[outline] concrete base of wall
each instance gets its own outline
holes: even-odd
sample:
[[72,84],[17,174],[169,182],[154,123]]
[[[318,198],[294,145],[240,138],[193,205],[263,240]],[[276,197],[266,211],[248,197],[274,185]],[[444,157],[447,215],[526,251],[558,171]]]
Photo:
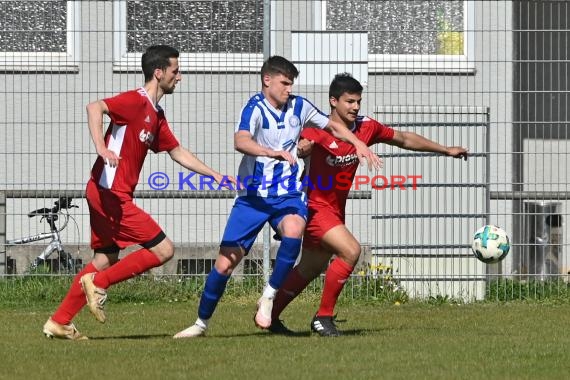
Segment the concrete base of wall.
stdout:
[[[151,270],[155,275],[194,274],[198,275],[209,273],[217,257],[219,248],[217,244],[198,243],[190,245],[177,245],[174,258],[162,266]],[[41,253],[45,246],[38,246],[29,245],[25,246],[7,246],[7,274],[23,274],[27,272],[35,258]],[[236,269],[235,274],[263,274],[263,245],[254,245],[249,254]],[[93,252],[88,245],[66,243],[65,250],[78,260],[78,267],[82,267],[92,259]],[[364,246],[355,272],[362,270],[370,262],[371,252],[368,247]],[[48,259],[48,265],[56,271],[58,267],[57,253],[53,253]],[[274,260],[279,244],[273,244],[270,249],[270,258]],[[121,252],[121,257],[138,249],[135,245]]]

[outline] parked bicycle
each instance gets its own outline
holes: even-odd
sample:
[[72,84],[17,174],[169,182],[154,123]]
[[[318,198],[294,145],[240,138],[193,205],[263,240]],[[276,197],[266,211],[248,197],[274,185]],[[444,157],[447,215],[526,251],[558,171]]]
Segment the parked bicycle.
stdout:
[[[51,239],[49,244],[40,255],[35,258],[30,265],[29,272],[33,272],[40,267],[47,267],[47,260],[56,250],[58,254],[58,271],[70,272],[74,273],[78,271],[78,260],[70,253],[65,251],[60,236],[60,232],[66,228],[70,219],[76,220],[69,214],[69,209],[79,207],[76,205],[72,204],[72,197],[60,197],[52,208],[43,208],[32,211],[28,213],[28,217],[32,217],[41,216],[40,222],[45,221],[49,225],[50,231],[44,233],[7,241],[8,245],[20,245],[42,240]],[[63,223],[59,228],[56,222],[62,217]],[[51,269],[56,271],[56,267]]]

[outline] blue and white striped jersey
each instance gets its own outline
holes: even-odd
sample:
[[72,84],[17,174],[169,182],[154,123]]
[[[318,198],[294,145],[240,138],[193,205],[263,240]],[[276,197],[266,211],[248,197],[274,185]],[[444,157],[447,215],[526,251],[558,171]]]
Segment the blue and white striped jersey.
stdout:
[[[275,109],[267,100],[262,93],[258,93],[250,99],[241,112],[240,120],[236,127],[236,132],[242,130],[249,131],[259,145],[275,150],[287,150],[295,157],[297,157],[297,145],[302,128],[308,123],[320,128],[325,128],[329,121],[327,116],[320,111],[308,100],[300,96],[291,96],[281,110]],[[298,159],[296,165],[292,166],[286,161],[280,161],[273,158],[244,155],[239,167],[238,178],[238,196],[250,195],[248,196],[270,197],[300,193],[301,186],[300,177],[304,168],[304,161]]]

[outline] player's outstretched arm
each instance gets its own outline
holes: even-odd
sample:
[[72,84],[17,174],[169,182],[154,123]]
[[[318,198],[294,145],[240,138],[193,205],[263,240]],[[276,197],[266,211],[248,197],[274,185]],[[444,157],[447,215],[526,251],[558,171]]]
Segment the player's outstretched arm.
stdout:
[[219,184],[228,181],[236,185],[236,180],[231,176],[223,175],[208,166],[200,160],[192,153],[186,149],[180,146],[178,146],[168,152],[171,158],[182,166],[189,170],[197,173],[202,175],[209,176],[213,177],[215,181]]
[[289,151],[276,151],[262,146],[253,140],[251,133],[247,131],[241,130],[234,134],[234,148],[241,153],[253,156],[264,156],[273,158],[284,161],[288,161],[290,165],[295,165],[297,161]]
[[426,138],[413,132],[407,132],[395,131],[393,140],[387,142],[388,144],[397,146],[403,149],[417,151],[430,152],[443,154],[455,158],[462,158],[467,160],[468,156],[468,149],[461,147],[447,147]]
[[383,167],[382,161],[365,143],[360,140],[347,128],[341,124],[330,120],[327,126],[335,137],[347,142],[353,145],[356,149],[356,153],[358,157],[361,162],[365,159],[367,161],[370,171],[373,167],[377,170]]
[[88,104],[86,107],[88,118],[88,125],[93,143],[96,149],[97,154],[103,158],[104,162],[112,167],[116,167],[118,165],[120,158],[116,153],[108,149],[105,144],[102,126],[103,122],[103,115],[109,113],[109,109],[104,101],[98,100]]

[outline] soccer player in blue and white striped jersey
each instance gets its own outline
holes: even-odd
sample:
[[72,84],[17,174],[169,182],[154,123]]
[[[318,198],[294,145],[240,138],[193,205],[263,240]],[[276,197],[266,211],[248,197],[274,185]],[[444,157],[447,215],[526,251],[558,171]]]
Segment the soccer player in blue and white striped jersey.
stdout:
[[303,161],[297,158],[297,145],[302,128],[308,124],[323,129],[328,129],[337,137],[354,145],[359,159],[368,161],[369,167],[381,168],[381,161],[368,147],[341,124],[331,120],[306,99],[292,94],[293,83],[299,72],[291,62],[281,56],[273,56],[265,61],[261,70],[262,91],[251,98],[243,108],[234,135],[235,149],[244,154],[239,169],[238,184],[238,196],[231,211],[220,246],[219,255],[212,270],[209,274],[200,301],[197,320],[192,326],[176,334],[174,338],[185,338],[201,336],[205,334],[209,321],[224,291],[233,270],[248,253],[264,225],[267,221],[282,239],[277,253],[274,269],[258,303],[258,309],[254,319],[256,326],[267,330],[271,325],[271,313],[274,297],[298,257],[307,217],[307,209],[305,197],[301,190],[300,176],[303,170]]

